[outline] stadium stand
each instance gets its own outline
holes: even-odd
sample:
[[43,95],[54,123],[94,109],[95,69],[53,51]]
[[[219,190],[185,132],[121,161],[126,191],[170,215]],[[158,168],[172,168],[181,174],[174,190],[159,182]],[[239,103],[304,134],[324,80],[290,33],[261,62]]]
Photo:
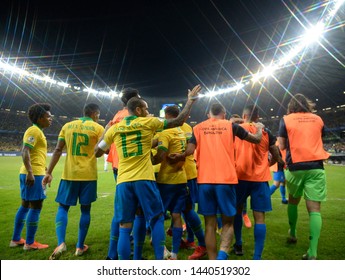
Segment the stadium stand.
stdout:
[[[339,108],[334,110],[322,111],[319,114],[325,122],[325,136],[323,139],[325,149],[332,154],[328,163],[345,164],[345,108]],[[0,109],[0,151],[4,152],[13,151],[19,152],[21,148],[22,137],[25,130],[30,124],[27,116],[24,111],[14,110],[10,110]],[[58,134],[61,128],[65,123],[77,117],[67,116],[55,116],[51,126],[44,131],[48,142],[48,152],[52,152],[54,150],[57,140]],[[275,117],[273,118],[262,118],[260,121],[264,123],[272,132],[273,134],[277,134],[279,125],[280,117]],[[107,122],[106,120],[100,120],[100,124],[105,126]]]

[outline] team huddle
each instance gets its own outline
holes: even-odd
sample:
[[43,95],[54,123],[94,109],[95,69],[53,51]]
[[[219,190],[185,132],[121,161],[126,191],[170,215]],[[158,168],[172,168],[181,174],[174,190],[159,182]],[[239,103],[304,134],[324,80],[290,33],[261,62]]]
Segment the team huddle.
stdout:
[[[313,105],[303,94],[297,94],[291,98],[286,116],[281,119],[277,138],[259,122],[258,108],[253,105],[244,107],[242,117],[226,119],[226,110],[222,104],[215,103],[210,106],[208,119],[192,127],[185,123],[202,87],[196,85],[188,94],[188,100],[181,112],[176,106],[166,107],[164,120],[151,116],[147,104],[136,89],[124,89],[122,98],[124,108],[118,112],[105,128],[98,124],[100,110],[97,104],[89,104],[84,107],[84,116],[63,126],[54,152],[47,169],[45,170],[47,143],[42,130],[51,124],[50,106],[46,104],[34,104],[29,111],[29,117],[33,125],[26,132],[23,139],[23,165],[20,171],[20,183],[22,204],[17,213],[10,248],[23,245],[24,250],[44,249],[49,247],[34,240],[45,195],[45,189],[53,179],[52,173],[66,147],[66,160],[56,199],[59,204],[56,219],[57,246],[50,256],[51,260],[58,259],[67,249],[65,242],[69,208],[79,201],[81,212],[75,256],[83,255],[89,248],[84,242],[89,228],[91,204],[97,199],[97,158],[106,153],[112,162],[116,184],[116,189],[107,260],[143,260],[143,247],[147,231],[151,232],[151,242],[156,260],[168,259],[177,260],[179,249],[182,245],[195,250],[187,259],[194,260],[207,257],[211,260],[226,260],[231,249],[238,255],[243,255],[242,242],[243,211],[249,196],[254,219],[254,261],[262,258],[266,235],[265,213],[272,210],[271,195],[280,185],[283,204],[288,203],[289,236],[287,242],[296,243],[297,206],[304,195],[309,214],[310,241],[308,250],[302,259],[316,259],[322,221],[319,204],[326,199],[326,186],[323,162],[329,155],[324,151],[322,143],[323,125],[321,118],[312,113]],[[171,216],[171,226],[167,232],[172,235],[171,253],[165,246],[166,230],[164,226],[164,216],[169,212]],[[278,166],[274,173],[274,185],[270,187],[268,183],[271,179],[270,166]],[[188,237],[182,244],[183,219],[187,227]],[[217,246],[217,224],[221,228],[219,248]],[[27,228],[25,239],[20,236],[25,223]],[[289,192],[288,201],[285,197],[285,181]],[[204,217],[204,229],[198,213]],[[131,239],[133,239],[133,256],[131,256]]]

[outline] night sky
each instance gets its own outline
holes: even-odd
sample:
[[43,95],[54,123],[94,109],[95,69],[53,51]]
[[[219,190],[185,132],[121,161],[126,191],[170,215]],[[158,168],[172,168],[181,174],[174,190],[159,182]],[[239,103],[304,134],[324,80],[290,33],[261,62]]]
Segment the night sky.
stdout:
[[[203,86],[205,92],[216,87],[224,87],[239,82],[242,77],[249,77],[293,46],[294,42],[303,32],[303,25],[316,22],[325,14],[325,6],[317,1],[283,1],[273,0],[171,1],[127,1],[94,1],[90,4],[85,1],[8,1],[1,4],[0,47],[1,58],[12,64],[25,65],[28,70],[47,74],[75,86],[118,91],[125,87],[137,87],[143,96],[149,98],[159,98],[165,101],[174,100],[184,100],[188,89],[199,83]],[[236,94],[229,93],[217,98],[231,110],[249,102],[257,102],[263,111],[268,108],[283,112],[290,94],[301,92],[320,104],[320,108],[345,103],[343,79],[345,73],[344,64],[345,39],[343,27],[345,16],[343,6],[333,21],[334,29],[324,34],[323,47],[316,44],[306,52],[302,59],[296,59],[293,66],[277,71],[274,78],[269,78],[261,84],[247,86]],[[19,97],[12,94],[22,86],[18,80],[10,82],[1,76],[1,107],[13,105]],[[44,90],[33,86],[23,89],[31,101],[37,100]]]

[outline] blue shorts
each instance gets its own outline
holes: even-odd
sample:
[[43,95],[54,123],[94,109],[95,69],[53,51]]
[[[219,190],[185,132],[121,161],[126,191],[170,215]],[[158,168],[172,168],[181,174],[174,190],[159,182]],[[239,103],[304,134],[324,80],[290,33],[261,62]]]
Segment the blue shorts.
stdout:
[[157,183],[158,187],[161,197],[164,209],[165,212],[169,211],[172,213],[181,213],[185,210],[187,195],[187,189],[186,184],[163,184]]
[[25,184],[27,174],[20,174],[19,177],[20,183],[21,199],[25,201],[37,201],[46,199],[45,191],[44,190],[42,186],[42,181],[44,177],[39,175],[34,175],[35,180],[34,185],[30,187]]
[[276,171],[278,172],[273,172],[273,180],[276,181],[284,183],[285,181],[285,176],[284,171]]
[[197,179],[196,178],[187,181],[187,185],[189,192],[189,196],[192,203],[193,204],[198,203],[199,199],[199,188],[197,183]]
[[60,182],[57,195],[55,201],[64,205],[73,206],[77,205],[78,197],[79,199],[79,204],[84,205],[89,205],[97,199],[97,181],[93,180],[94,181],[77,181],[63,180],[63,178]]
[[236,187],[236,191],[237,205],[243,205],[245,202],[248,196],[251,196],[251,210],[259,212],[267,212],[272,210],[271,199],[270,189],[268,183],[269,182],[255,182],[239,180],[239,184]]
[[[219,213],[229,217],[235,216],[236,212],[236,198],[235,185],[223,184],[199,184],[199,196],[198,213],[207,216],[216,215]],[[216,210],[219,209],[219,211]]]
[[115,203],[115,218],[117,222],[124,223],[132,223],[134,220],[136,211],[139,204],[144,212],[145,219],[148,221],[157,216],[164,213],[164,209],[159,191],[155,181],[145,180],[138,180],[140,181],[125,182],[121,183],[116,186]]

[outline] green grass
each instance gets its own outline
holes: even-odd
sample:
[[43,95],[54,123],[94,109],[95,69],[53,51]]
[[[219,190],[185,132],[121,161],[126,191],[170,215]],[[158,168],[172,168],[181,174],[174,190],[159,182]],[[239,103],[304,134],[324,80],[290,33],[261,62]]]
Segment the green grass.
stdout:
[[[0,208],[0,260],[43,260],[47,259],[56,246],[57,241],[55,233],[55,216],[58,204],[54,201],[63,165],[63,157],[58,164],[53,174],[54,178],[52,185],[48,192],[48,196],[44,203],[36,238],[40,242],[49,244],[50,248],[45,250],[24,252],[22,248],[9,248],[9,242],[12,236],[14,217],[20,204],[19,183],[18,173],[21,162],[21,157],[0,157],[0,195],[1,199]],[[112,172],[103,172],[103,159],[99,159],[98,200],[92,205],[91,216],[91,223],[86,242],[90,247],[88,253],[81,257],[75,257],[74,252],[77,236],[80,213],[79,206],[71,208],[69,213],[66,240],[68,251],[60,258],[73,260],[80,259],[103,260],[107,254],[111,221],[113,214],[114,189],[114,181]],[[323,226],[319,243],[318,259],[329,260],[345,260],[345,190],[344,179],[345,167],[339,166],[326,166],[328,190],[328,201],[322,204],[322,210]],[[270,260],[299,260],[308,248],[308,217],[303,198],[299,206],[299,216],[297,228],[298,238],[298,243],[294,245],[285,244],[288,230],[286,205],[281,204],[279,190],[272,196],[273,211],[266,214],[267,234],[263,259]],[[243,228],[243,237],[245,254],[242,258],[231,254],[230,259],[251,259],[254,245],[253,238],[253,229]],[[154,259],[153,252],[148,238],[145,243],[144,256],[149,259]],[[180,250],[179,259],[185,259],[193,252],[189,250]],[[171,238],[167,236],[167,247],[171,249]],[[166,227],[171,222],[167,220]],[[25,237],[25,227],[22,236]],[[250,211],[249,216],[254,220]]]

